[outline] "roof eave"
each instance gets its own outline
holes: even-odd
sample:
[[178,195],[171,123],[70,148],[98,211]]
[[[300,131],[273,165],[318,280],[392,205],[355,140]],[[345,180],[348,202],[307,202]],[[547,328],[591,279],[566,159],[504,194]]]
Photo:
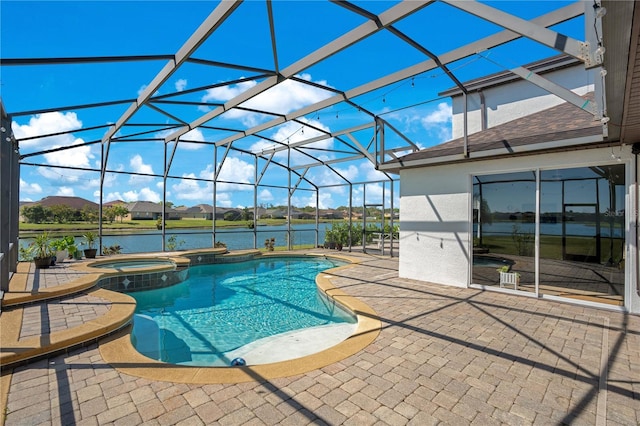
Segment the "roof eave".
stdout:
[[[504,71],[483,77],[462,83],[466,90],[470,92],[479,91],[492,87],[507,84],[522,78],[510,71]],[[526,68],[538,74],[545,74],[551,72],[556,71],[570,67],[582,65],[582,62],[568,55],[558,55],[538,62],[525,65]],[[460,96],[464,93],[457,87],[453,87],[437,94],[440,96],[449,96],[451,97]]]
[[605,141],[602,135],[591,135],[582,137],[518,146],[511,146],[502,148],[471,152],[465,157],[462,153],[458,154],[404,161],[400,160],[384,163],[379,166],[379,170],[391,173],[399,174],[403,170],[415,168],[437,166],[447,164],[494,159],[533,154],[542,154],[548,152],[568,151],[580,146],[588,145],[587,148],[594,148],[604,144],[611,145],[610,141]]

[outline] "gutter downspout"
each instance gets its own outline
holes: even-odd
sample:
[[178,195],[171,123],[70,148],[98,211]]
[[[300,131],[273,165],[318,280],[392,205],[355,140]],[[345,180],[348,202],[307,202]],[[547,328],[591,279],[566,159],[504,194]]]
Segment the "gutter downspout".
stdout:
[[463,117],[464,144],[463,152],[463,156],[468,159],[468,102],[467,95],[466,91],[463,91],[463,100],[464,104]]
[[481,130],[486,130],[487,126],[486,104],[485,97],[483,91],[479,90],[478,93],[480,98],[480,102],[481,124]]
[[638,236],[639,228],[639,212],[640,202],[638,198],[640,191],[638,179],[638,154],[640,154],[640,143],[635,143],[632,147],[632,152],[634,155],[635,166],[634,175],[634,215],[634,222],[635,232],[634,234],[636,251],[635,256],[635,270],[636,292],[639,297],[640,295],[640,263],[639,265],[640,257],[640,249],[638,248],[639,234]]

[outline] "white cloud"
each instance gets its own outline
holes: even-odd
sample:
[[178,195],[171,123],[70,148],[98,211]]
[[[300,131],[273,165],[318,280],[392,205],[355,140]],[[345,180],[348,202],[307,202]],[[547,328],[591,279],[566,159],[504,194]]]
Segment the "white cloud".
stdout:
[[[218,178],[219,180],[216,187],[216,203],[225,207],[231,207],[233,204],[232,196],[234,191],[253,191],[253,185],[242,185],[235,183],[219,182],[222,181],[245,183],[253,183],[255,166],[236,157],[228,157],[225,161]],[[179,200],[188,200],[195,202],[212,203],[213,186],[212,182],[205,182],[194,180],[194,178],[207,179],[212,179],[214,174],[213,166],[210,163],[205,169],[200,171],[197,175],[194,173],[184,174],[182,179],[177,183],[171,186],[171,192],[175,194],[175,198]],[[263,190],[261,194],[266,196]],[[266,194],[270,194],[267,190]]]
[[360,164],[360,170],[366,177],[366,181],[388,180],[388,177],[383,173],[375,169],[374,164],[369,161],[365,161]]
[[194,150],[202,149],[205,145],[202,144],[185,142],[183,141],[193,141],[204,142],[205,138],[201,130],[197,128],[191,130],[179,138],[180,142],[177,149]]
[[75,196],[73,188],[63,186],[59,188],[57,193],[55,194],[58,196]]
[[[331,132],[328,127],[318,121],[301,118],[301,121],[308,125],[301,126],[299,123],[291,121],[279,126],[275,132],[269,138],[279,141],[286,145],[314,138],[326,134],[315,128],[324,130],[326,132]],[[299,146],[300,150],[305,151],[306,148],[313,148],[313,152],[308,150],[309,154],[324,161],[331,159],[330,152],[318,151],[330,149],[334,146],[334,138],[328,138],[309,144]],[[250,146],[250,150],[255,153],[283,146],[266,140],[262,140]],[[310,163],[316,160],[298,151],[293,150],[291,153],[291,164],[296,165]],[[283,150],[276,153],[275,158],[286,163],[287,155],[287,151]]]
[[[63,114],[59,112],[47,112],[49,113],[38,114],[31,117],[28,124],[21,125],[13,120],[12,129],[16,138],[19,139],[41,135],[74,130],[81,128],[82,123],[77,117],[76,113],[70,112]],[[21,148],[43,148],[53,144],[57,141],[66,141],[69,135],[60,135],[58,136],[52,136],[45,138],[32,139],[20,142]],[[43,143],[45,142],[54,142],[52,143]]]
[[[217,190],[221,192],[230,191],[246,191],[253,190],[253,185],[241,185],[225,182],[251,183],[253,182],[255,171],[255,166],[236,157],[227,157],[218,176]],[[206,168],[199,173],[199,177],[203,179],[213,179],[214,172],[213,167],[210,163]]]
[[346,192],[348,182],[343,179],[347,179],[350,183],[356,181],[359,175],[359,169],[354,165],[350,165],[345,168],[333,167],[335,173],[331,170],[327,168],[321,168],[318,173],[311,176],[310,179],[320,186],[337,185],[341,186],[332,186],[322,189],[323,193],[325,191],[336,194],[345,194]]
[[[387,120],[393,122],[400,131],[407,136],[421,149],[434,145],[443,141],[450,140],[451,136],[452,109],[450,105],[445,102],[441,102],[436,106],[423,106],[397,112],[392,112],[385,116]],[[398,152],[396,155],[401,156],[403,153]]]
[[261,203],[273,201],[274,197],[272,193],[267,189],[262,189],[258,195],[258,203]]
[[[321,101],[333,95],[332,93],[314,86],[291,80],[285,80],[248,101],[243,106],[269,111],[281,114],[285,114],[308,105]],[[311,76],[307,74],[299,76],[308,81],[312,81]],[[327,85],[327,81],[320,81],[316,83]]]
[[[384,203],[386,209],[390,208],[391,198],[391,192],[388,184],[385,184],[384,189],[382,183],[370,183],[366,185],[366,204],[378,204],[382,203],[382,196],[384,191]],[[353,191],[353,205],[363,205],[363,189],[362,185],[358,185]],[[399,198],[397,188],[394,194],[394,205],[397,209],[399,205]]]
[[201,97],[202,102],[224,102],[237,96],[253,87],[258,83],[252,80],[239,83],[235,85],[223,86],[212,88],[207,90],[205,95]]
[[160,202],[162,199],[160,195],[156,192],[147,187],[145,187],[138,191],[134,190],[127,191],[123,194],[117,193],[113,193],[109,194],[109,197],[114,196],[114,199],[120,199],[127,202],[142,201]]
[[[58,166],[85,167],[90,167],[90,159],[94,158],[90,146],[85,146],[83,139],[74,137],[70,132],[65,134],[21,141],[20,145],[23,150],[32,151],[48,150],[63,147],[74,147],[60,151],[44,154],[47,164]],[[47,112],[49,113],[38,114],[31,117],[28,124],[21,125],[14,121],[12,125],[12,129],[17,139],[29,138],[37,136],[71,131],[82,127],[82,123],[74,112],[68,112],[63,114],[59,112]],[[67,170],[64,174],[80,176],[86,172],[76,170]]]
[[[153,167],[149,164],[145,164],[140,154],[137,154],[130,158],[130,167],[132,172],[136,173],[149,174],[153,174]],[[129,179],[129,184],[133,185],[145,183],[150,182],[154,178],[151,176],[135,175],[131,175]]]
[[387,191],[383,191],[383,187],[380,183],[373,184],[366,184],[366,198],[365,202],[368,204],[381,204],[383,201],[383,192],[388,197]]
[[45,167],[38,167],[37,170],[38,174],[47,179],[49,184],[53,186],[64,186],[69,185],[74,186],[86,184],[86,180],[82,177],[84,173],[73,170],[69,170]]
[[[199,181],[188,179],[181,179],[178,183],[171,186],[172,192],[176,194],[176,199],[183,200],[189,200],[203,202],[206,200],[211,200],[212,196],[213,186],[211,182],[206,182],[203,184]],[[183,178],[196,178],[195,174],[192,173],[183,175]]]
[[[103,183],[103,187],[107,188],[112,187],[116,184],[119,175],[112,173],[106,173]],[[94,179],[90,179],[86,185],[89,188],[100,188],[100,178],[96,178]]]
[[231,207],[232,205],[232,201],[230,193],[222,192],[221,193],[217,193],[216,198],[216,204],[223,207]]
[[437,109],[433,111],[429,114],[422,118],[422,122],[426,129],[432,125],[440,125],[444,123],[450,123],[452,119],[452,107],[448,104],[444,102],[438,104]]
[[[240,105],[244,107],[281,114],[285,114],[325,99],[334,94],[314,86],[291,80],[285,80]],[[252,80],[234,85],[209,89],[202,98],[202,102],[225,102],[253,87],[258,84]],[[241,119],[244,125],[253,126],[260,122],[266,116],[246,111],[230,110],[223,117],[230,119]],[[308,73],[297,76],[308,81],[313,81]],[[328,86],[327,81],[318,81],[317,83]]]
[[[89,159],[94,157],[92,156],[90,147],[82,145],[74,148],[72,148],[57,152],[44,154],[44,156],[48,164],[60,166],[79,167],[90,167],[90,163]],[[85,142],[79,138],[73,141],[70,145],[79,145]],[[84,174],[85,172],[75,170],[73,173],[78,174]]]
[[42,193],[42,188],[39,184],[35,183],[30,184],[25,181],[22,179],[20,179],[20,194],[38,194]]
[[452,120],[452,107],[446,103],[444,102],[438,104],[438,108],[422,118],[421,121],[422,126],[427,130],[435,134],[440,141],[446,141],[451,139],[452,132],[452,128],[451,124]]
[[[125,201],[123,195],[119,192],[115,191],[117,192],[111,192],[103,195],[103,200],[104,202],[117,201]],[[100,194],[98,189],[93,194],[95,200],[99,199]]]
[[180,79],[175,82],[175,87],[176,91],[181,92],[186,88],[187,84],[187,80],[185,79]]
[[[299,206],[309,206],[315,208],[316,204],[316,192],[312,192],[307,196],[301,196],[303,197],[295,196],[291,198],[292,205]],[[334,208],[335,202],[332,197],[332,193],[327,191],[322,191],[319,198],[318,205],[320,209]]]
[[[319,194],[320,195],[319,202],[318,204],[320,209],[326,209],[336,207],[335,202],[332,198],[332,194],[328,192],[324,192]],[[309,205],[313,206],[314,204],[308,204]],[[313,200],[314,203],[315,203],[315,199]],[[315,195],[314,193],[314,199]]]
[[[196,143],[184,142],[187,141],[195,141],[202,142],[206,141],[204,135],[200,129],[196,128],[191,130],[180,137],[178,141],[181,141],[178,146],[178,149],[191,150],[197,150],[202,148],[206,145]],[[155,134],[155,137],[163,139],[173,133],[176,129],[168,129]],[[171,148],[174,145],[170,145]]]

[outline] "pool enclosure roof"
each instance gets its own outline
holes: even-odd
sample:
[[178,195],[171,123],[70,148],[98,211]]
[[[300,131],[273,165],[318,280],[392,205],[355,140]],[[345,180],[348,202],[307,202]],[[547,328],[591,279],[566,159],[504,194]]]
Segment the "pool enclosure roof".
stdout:
[[[147,4],[166,14],[166,22],[149,22],[144,16],[134,17],[136,26],[109,24],[85,35],[90,38],[109,31],[125,31],[132,45],[96,43],[92,49],[80,52],[61,43],[46,51],[25,45],[19,50],[2,48],[3,104],[13,121],[14,135],[20,148],[20,165],[56,170],[60,176],[99,173],[99,192],[102,203],[110,176],[128,174],[157,179],[166,192],[170,180],[212,190],[218,183],[287,188],[289,197],[299,188],[314,191],[346,185],[394,181],[395,175],[377,169],[381,164],[422,149],[436,146],[450,140],[450,98],[437,95],[453,86],[464,94],[470,90],[461,83],[507,69],[550,91],[599,121],[606,116],[606,95],[600,91],[589,103],[521,66],[560,53],[578,59],[589,69],[602,66],[603,29],[600,2],[489,2],[440,0],[392,2],[366,1],[281,1],[163,2]],[[82,118],[81,123],[53,133],[26,134],[18,131],[31,120],[49,114],[71,112]],[[116,160],[118,154],[131,149],[156,160],[155,166],[145,169]],[[59,153],[87,150],[93,153],[94,163],[65,164]],[[238,181],[225,168],[252,166],[252,175]],[[54,83],[64,88],[54,102],[38,93]],[[55,4],[62,14],[72,14],[75,2]],[[66,71],[66,80],[47,78],[53,69]],[[126,13],[126,2],[112,2],[111,7]],[[161,31],[166,44],[154,43],[153,35]],[[75,82],[93,82],[94,90]],[[51,34],[61,31],[52,21]],[[22,18],[8,16],[5,9],[2,20]],[[187,154],[201,152],[195,160]],[[262,204],[257,193],[254,205]],[[190,185],[177,186],[187,191]]]

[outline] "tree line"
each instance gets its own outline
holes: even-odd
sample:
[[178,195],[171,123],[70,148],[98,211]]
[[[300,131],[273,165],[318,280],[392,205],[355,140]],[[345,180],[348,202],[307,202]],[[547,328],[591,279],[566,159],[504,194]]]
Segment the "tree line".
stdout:
[[[80,209],[75,209],[65,205],[61,205],[43,206],[35,203],[35,205],[23,206],[21,210],[21,215],[26,223],[57,223],[62,224],[83,221],[93,223],[98,221],[99,215],[98,209],[87,205]],[[112,223],[118,217],[121,223],[129,211],[124,205],[115,205],[109,206],[103,209],[103,219]]]

